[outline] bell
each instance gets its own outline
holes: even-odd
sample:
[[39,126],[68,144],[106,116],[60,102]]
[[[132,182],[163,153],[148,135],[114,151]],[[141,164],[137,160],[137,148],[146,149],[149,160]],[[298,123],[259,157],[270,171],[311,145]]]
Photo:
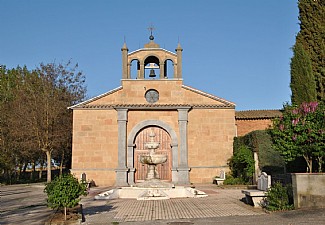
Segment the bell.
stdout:
[[152,77],[156,77],[154,69],[151,69],[150,72],[149,77],[154,78]]

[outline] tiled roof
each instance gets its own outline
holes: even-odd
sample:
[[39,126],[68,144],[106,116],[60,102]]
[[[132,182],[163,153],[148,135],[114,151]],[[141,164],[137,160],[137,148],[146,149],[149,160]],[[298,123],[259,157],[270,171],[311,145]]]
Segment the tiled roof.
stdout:
[[81,105],[74,106],[74,109],[78,108],[81,109],[110,109],[119,108],[140,109],[169,109],[190,108],[210,108],[208,109],[215,108],[228,108],[232,109],[235,108],[231,105],[227,105],[217,104],[219,105],[213,104],[111,104],[91,105],[85,105],[79,104]]
[[248,110],[246,111],[236,111],[235,114],[236,119],[270,119],[278,117],[282,115],[282,111],[280,110]]

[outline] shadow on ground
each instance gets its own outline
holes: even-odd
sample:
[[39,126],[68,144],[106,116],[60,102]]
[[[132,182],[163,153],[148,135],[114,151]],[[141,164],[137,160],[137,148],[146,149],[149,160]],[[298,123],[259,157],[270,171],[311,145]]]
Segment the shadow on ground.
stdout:
[[113,210],[114,209],[116,209],[113,206],[109,205],[103,205],[99,206],[88,206],[88,207],[83,209],[83,214],[88,215],[93,215],[105,212],[109,212]]

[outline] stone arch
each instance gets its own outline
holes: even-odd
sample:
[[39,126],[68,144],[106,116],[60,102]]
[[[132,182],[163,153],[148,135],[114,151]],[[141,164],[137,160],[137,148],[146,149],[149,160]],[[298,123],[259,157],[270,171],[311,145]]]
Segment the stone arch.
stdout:
[[176,172],[178,161],[178,140],[176,132],[172,129],[170,125],[162,121],[158,120],[145,120],[135,125],[128,136],[127,143],[127,166],[129,170],[128,178],[128,182],[130,185],[134,184],[134,174],[135,170],[134,165],[134,150],[135,146],[134,142],[137,135],[141,130],[147,127],[151,126],[155,126],[159,127],[163,129],[170,135],[171,139],[172,162],[172,182],[176,182],[177,181]]
[[166,78],[170,77],[174,77],[175,75],[175,65],[174,60],[173,60],[170,58],[166,58],[164,62],[164,77]]
[[153,54],[151,54],[149,55],[145,58],[144,63],[145,65],[152,62],[157,64],[158,66],[161,60],[160,57]]
[[[136,78],[140,77],[139,76],[140,70],[140,63],[139,59],[135,58],[131,60],[130,59],[129,66],[129,78],[131,79],[135,77]],[[137,68],[134,68],[135,67]]]
[[162,69],[161,66],[161,61],[160,57],[153,54],[149,54],[151,55],[146,56],[144,60],[144,77],[146,78],[150,78],[149,75],[149,74],[152,69],[155,73],[156,74],[160,75]]

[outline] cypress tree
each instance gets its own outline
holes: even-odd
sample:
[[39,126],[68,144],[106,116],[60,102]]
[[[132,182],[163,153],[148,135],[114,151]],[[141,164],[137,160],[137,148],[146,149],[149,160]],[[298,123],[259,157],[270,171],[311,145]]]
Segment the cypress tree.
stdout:
[[300,30],[296,38],[296,43],[301,43],[304,49],[309,55],[311,60],[313,73],[316,83],[317,100],[325,102],[325,36],[325,0],[298,0],[299,15],[300,25]]
[[309,55],[305,51],[301,43],[296,43],[293,49],[294,54],[291,60],[291,82],[290,86],[291,88],[292,94],[291,98],[292,104],[299,105],[304,102],[309,102],[316,101],[316,83],[313,74],[311,61]]

